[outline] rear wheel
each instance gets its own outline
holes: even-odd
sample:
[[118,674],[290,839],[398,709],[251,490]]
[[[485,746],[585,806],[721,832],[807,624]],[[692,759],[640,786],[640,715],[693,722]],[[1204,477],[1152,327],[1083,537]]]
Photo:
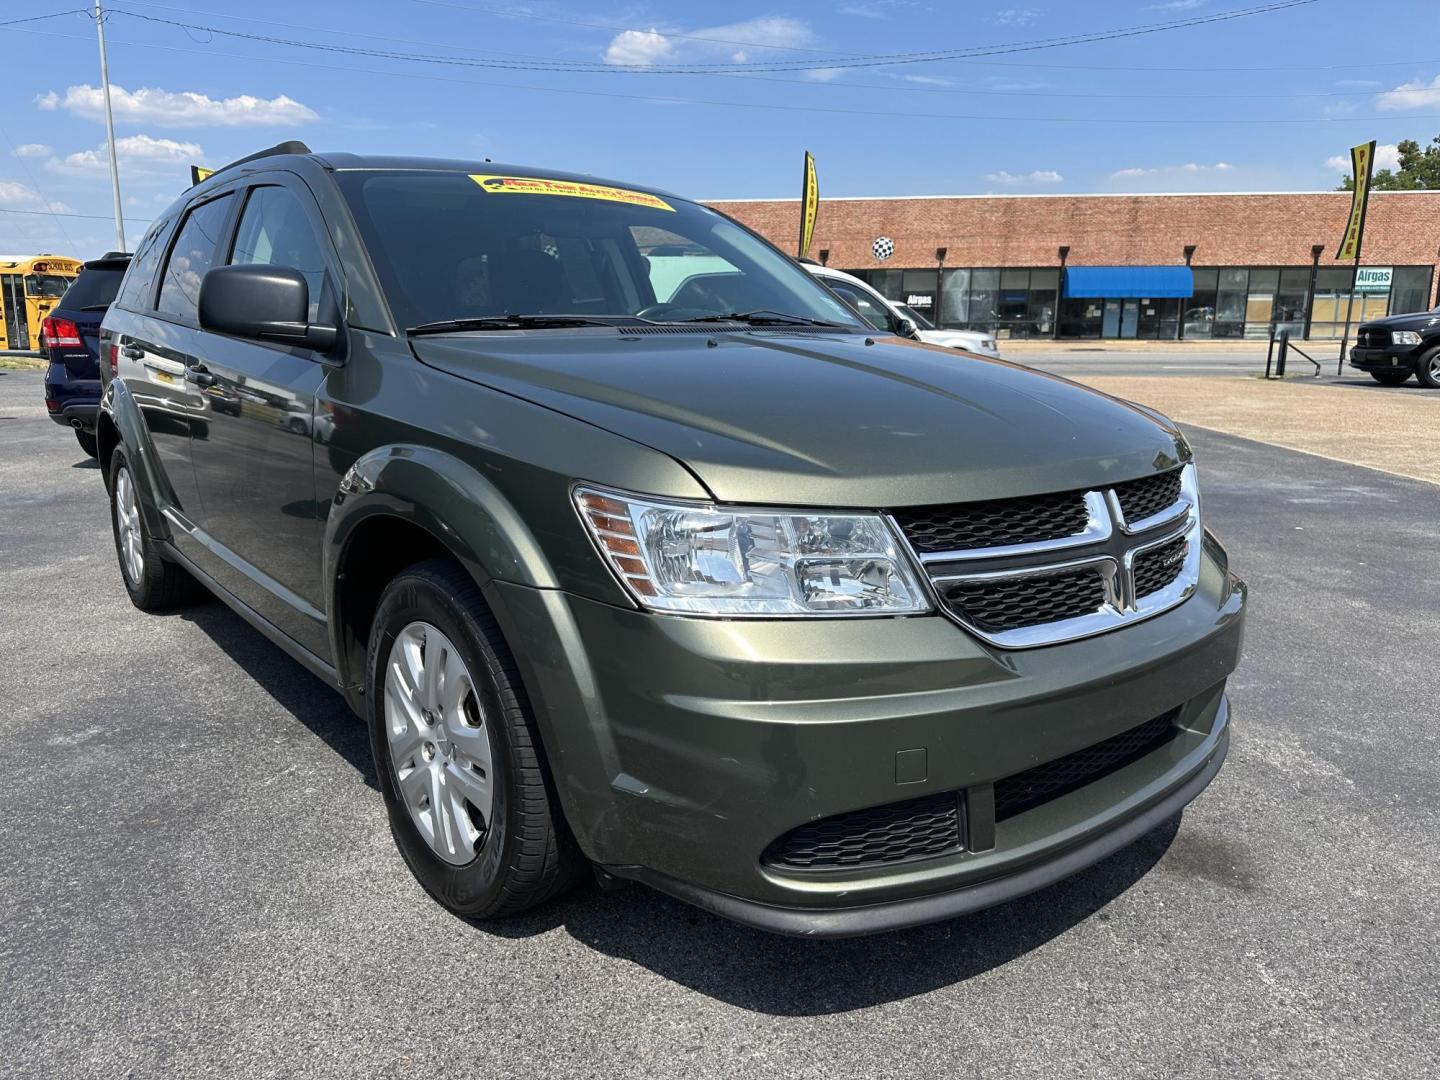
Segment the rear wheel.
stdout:
[[117,448],[112,456],[110,490],[113,528],[116,548],[126,590],[135,606],[145,611],[165,610],[182,604],[194,598],[201,591],[198,583],[182,568],[164,557],[160,544],[150,536],[146,527],[133,472],[123,450]]
[[465,917],[488,918],[515,914],[561,893],[581,876],[586,864],[566,826],[542,754],[538,732],[512,656],[478,587],[458,565],[442,558],[417,564],[400,573],[383,592],[371,629],[365,698],[373,753],[392,832],[402,855],[421,885],[445,907]]
[[98,447],[95,433],[76,428],[75,435],[80,447],[90,458],[98,458]]
[[1435,347],[1420,358],[1416,366],[1416,376],[1421,385],[1431,389],[1440,389],[1440,347]]
[[1397,386],[1403,384],[1410,378],[1411,373],[1408,369],[1399,371],[1374,371],[1370,372],[1372,378],[1383,386]]

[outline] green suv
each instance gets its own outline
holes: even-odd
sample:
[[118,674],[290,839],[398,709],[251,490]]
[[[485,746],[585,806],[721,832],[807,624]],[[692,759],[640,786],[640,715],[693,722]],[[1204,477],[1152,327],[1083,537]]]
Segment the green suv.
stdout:
[[101,334],[105,389],[97,428],[124,588],[145,611],[179,604],[202,585],[339,692],[367,722],[392,835],[423,888],[460,915],[497,918],[545,901],[585,875],[638,880],[725,916],[774,931],[840,937],[943,919],[1034,890],[1089,865],[1173,816],[1215,777],[1229,745],[1225,684],[1240,655],[1245,590],[1202,521],[1195,467],[1184,436],[1160,415],[1045,374],[878,333],[784,254],[723,214],[670,194],[581,177],[469,162],[316,154],[287,143],[217,171],[162,214],[139,246]]

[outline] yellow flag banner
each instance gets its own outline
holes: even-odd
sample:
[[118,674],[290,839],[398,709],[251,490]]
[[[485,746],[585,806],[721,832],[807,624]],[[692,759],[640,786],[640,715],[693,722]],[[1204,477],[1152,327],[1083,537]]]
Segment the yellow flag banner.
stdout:
[[798,252],[799,258],[805,258],[808,254],[812,241],[818,210],[818,183],[813,156],[807,150],[804,155],[804,168],[802,184],[801,216]]
[[1353,185],[1352,202],[1346,229],[1335,257],[1339,261],[1358,261],[1361,249],[1376,142],[1372,141],[1351,148]]
[[190,166],[191,184],[193,186],[198,184],[212,175],[216,170],[195,165]]

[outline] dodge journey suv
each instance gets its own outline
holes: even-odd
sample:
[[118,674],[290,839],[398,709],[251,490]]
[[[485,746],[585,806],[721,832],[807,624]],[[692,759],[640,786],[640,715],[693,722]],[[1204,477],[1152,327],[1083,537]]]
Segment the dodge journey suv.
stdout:
[[[124,588],[145,611],[180,604],[202,585],[341,694],[366,721],[390,827],[401,854],[427,892],[459,914],[491,919],[543,902],[587,873],[639,881],[744,923],[788,933],[845,936],[946,918],[1034,890],[1090,864],[1171,818],[1217,775],[1229,743],[1225,684],[1240,654],[1245,590],[1202,521],[1196,466],[1184,436],[1162,416],[1045,374],[877,332],[776,248],[721,213],[664,192],[585,177],[470,162],[324,155],[288,143],[216,171],[161,215],[139,246],[100,334],[104,391],[97,429]],[[667,277],[658,300],[650,253]]]

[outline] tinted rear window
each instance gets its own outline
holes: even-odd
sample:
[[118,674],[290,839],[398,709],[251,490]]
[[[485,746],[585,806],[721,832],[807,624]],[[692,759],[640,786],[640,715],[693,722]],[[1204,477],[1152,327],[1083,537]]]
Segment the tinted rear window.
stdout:
[[95,309],[109,305],[115,300],[124,272],[124,268],[96,268],[84,268],[65,293],[59,306],[70,310]]

